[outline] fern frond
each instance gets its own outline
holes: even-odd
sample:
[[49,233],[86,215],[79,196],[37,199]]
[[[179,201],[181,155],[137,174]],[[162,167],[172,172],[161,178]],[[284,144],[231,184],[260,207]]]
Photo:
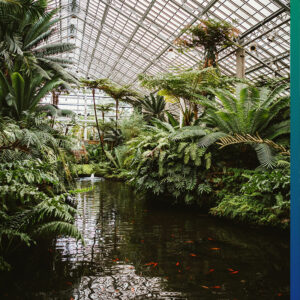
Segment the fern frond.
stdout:
[[84,242],[83,238],[81,234],[77,228],[73,225],[66,222],[58,221],[52,221],[54,222],[50,222],[40,225],[33,233],[34,236],[69,236],[75,238],[76,240],[80,240]]
[[171,140],[177,141],[179,140],[183,140],[193,138],[199,138],[207,134],[206,133],[200,126],[187,126],[178,130],[170,135]]

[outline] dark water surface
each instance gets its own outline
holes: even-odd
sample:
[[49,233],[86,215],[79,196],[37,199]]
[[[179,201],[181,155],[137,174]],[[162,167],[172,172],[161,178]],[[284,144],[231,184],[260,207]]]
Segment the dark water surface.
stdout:
[[[93,183],[95,190],[78,195],[78,214],[76,224],[84,236],[85,246],[69,238],[59,238],[53,246],[45,251],[47,258],[37,252],[34,258],[23,257],[23,270],[14,271],[12,286],[2,293],[0,299],[44,299],[48,300],[95,299],[173,299],[214,299],[218,300],[267,299],[289,299],[289,241],[286,235],[259,229],[252,229],[206,216],[196,211],[188,211],[156,206],[136,195],[123,183],[103,181]],[[92,182],[78,182],[79,187],[90,187]]]

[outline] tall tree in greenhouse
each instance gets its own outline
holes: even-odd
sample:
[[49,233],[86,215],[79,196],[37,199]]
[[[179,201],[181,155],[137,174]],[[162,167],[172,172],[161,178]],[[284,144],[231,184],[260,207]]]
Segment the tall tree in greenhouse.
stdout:
[[[189,26],[183,29],[183,37],[179,38],[175,40],[175,44],[178,46],[180,51],[187,49],[202,48],[204,51],[204,61],[203,68],[213,67],[217,69],[217,54],[220,49],[224,49],[234,44],[234,40],[238,35],[239,31],[229,23],[225,21],[218,21],[211,19],[206,20],[202,19],[197,25]],[[198,109],[197,104],[194,104],[194,112],[196,119],[198,115]],[[201,81],[201,78],[198,79]]]
[[99,124],[98,120],[96,103],[95,96],[95,91],[98,87],[98,81],[96,80],[92,81],[86,80],[81,80],[81,81],[84,85],[92,90],[93,102],[94,113],[95,117],[96,125],[98,133],[99,139],[101,146],[103,154],[105,155],[104,147],[104,143],[103,136],[101,133]]
[[213,67],[217,67],[217,54],[219,50],[226,48],[234,44],[234,39],[238,36],[239,32],[233,25],[225,21],[218,21],[211,19],[206,20],[202,19],[197,25],[188,26],[182,30],[183,37],[179,38],[175,40],[175,45],[179,46],[180,51],[183,51],[185,49],[192,49],[200,47],[204,52],[204,62],[203,67],[205,68],[213,66]]
[[105,113],[106,113],[111,111],[113,106],[115,106],[111,103],[107,104],[98,104],[96,105],[96,109],[99,111],[101,111],[102,117],[103,124],[105,121]]
[[130,85],[127,85],[119,86],[107,79],[99,79],[98,82],[98,89],[103,90],[103,91],[114,99],[116,103],[116,128],[118,127],[119,111],[119,102],[121,101],[129,103],[133,103],[135,101],[131,98],[140,98],[140,97],[139,93],[133,90]]
[[[158,94],[163,95],[167,102],[177,103],[183,115],[184,126],[191,124],[191,117],[192,113],[190,107],[196,107],[194,105],[199,94],[206,95],[216,88],[232,88],[233,85],[238,79],[221,76],[214,67],[209,68],[199,69],[176,69],[172,72],[168,72],[156,75],[140,74],[138,77],[141,83],[142,87],[145,87],[151,90],[159,90]],[[182,99],[185,106],[181,105],[180,99]],[[197,119],[197,115],[194,114],[192,118]]]

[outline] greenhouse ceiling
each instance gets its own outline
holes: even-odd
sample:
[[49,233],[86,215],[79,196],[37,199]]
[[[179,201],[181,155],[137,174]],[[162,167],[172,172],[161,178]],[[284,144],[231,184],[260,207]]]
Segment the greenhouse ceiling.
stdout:
[[[290,33],[290,12],[289,1],[283,0],[123,0],[51,0],[50,8],[60,7],[58,15],[61,19],[58,25],[57,31],[52,42],[71,42],[76,44],[77,48],[70,56],[74,62],[72,69],[78,77],[101,78],[109,78],[116,83],[137,85],[137,75],[141,73],[156,74],[166,71],[172,66],[192,67],[198,64],[204,56],[201,50],[194,50],[182,54],[177,52],[173,41],[182,35],[181,30],[187,25],[196,24],[199,19],[212,18],[232,22],[239,31],[239,42],[246,49],[246,76],[250,79],[254,79],[261,75],[274,76],[285,76],[289,75]],[[236,45],[219,52],[218,57],[219,66],[225,75],[235,75],[235,55]]]

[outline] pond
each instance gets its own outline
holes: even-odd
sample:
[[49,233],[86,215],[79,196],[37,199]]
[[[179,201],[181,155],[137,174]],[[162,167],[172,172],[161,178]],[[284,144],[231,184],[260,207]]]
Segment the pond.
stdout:
[[289,299],[289,240],[287,234],[281,234],[275,231],[250,228],[210,217],[198,211],[185,210],[157,205],[158,199],[147,199],[135,194],[126,184],[102,180],[98,182],[78,181],[79,188],[94,186],[94,190],[77,195],[78,203],[78,212],[76,223],[84,237],[85,245],[70,238],[59,238],[47,251],[47,258],[37,254],[33,257],[23,257],[22,270],[11,273],[14,283],[10,282],[11,287],[2,295],[0,299],[44,299],[49,300],[106,299],[173,299],[208,299],[224,300]]

